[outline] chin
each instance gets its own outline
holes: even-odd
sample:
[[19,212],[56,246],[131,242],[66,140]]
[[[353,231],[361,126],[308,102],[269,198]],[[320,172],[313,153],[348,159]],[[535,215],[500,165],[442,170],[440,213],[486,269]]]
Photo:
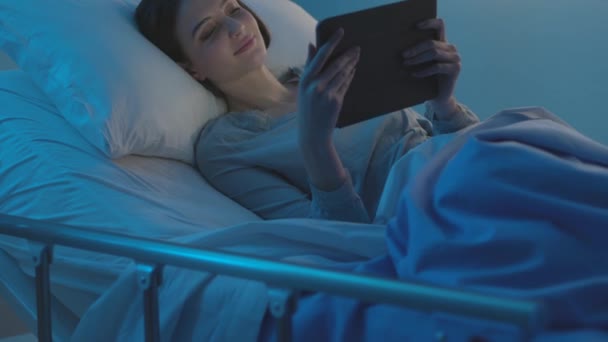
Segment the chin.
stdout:
[[253,66],[254,67],[260,67],[266,63],[267,57],[267,51],[264,45],[260,46],[258,43],[258,47],[254,50],[256,51],[252,51],[251,57],[249,60]]

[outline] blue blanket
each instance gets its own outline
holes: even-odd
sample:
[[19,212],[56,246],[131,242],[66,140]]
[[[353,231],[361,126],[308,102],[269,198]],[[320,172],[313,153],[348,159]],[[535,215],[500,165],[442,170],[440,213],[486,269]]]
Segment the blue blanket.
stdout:
[[[386,238],[389,253],[356,267],[354,271],[404,279],[418,279],[442,285],[462,287],[505,296],[536,299],[546,304],[548,315],[546,325],[547,333],[583,329],[608,329],[608,169],[608,148],[585,137],[545,109],[529,107],[505,110],[483,122],[460,132],[423,163],[416,162],[416,172],[409,171],[394,218],[389,221]],[[512,340],[512,336],[483,324],[455,323],[432,314],[421,313],[384,305],[370,305],[345,298],[316,294],[302,299],[294,319],[294,334],[297,341],[349,341],[368,340],[381,341],[431,341],[445,328],[458,340],[480,336],[493,341]],[[422,147],[409,153],[423,153],[431,147]],[[272,323],[267,320],[263,332],[268,333]],[[557,340],[565,334],[552,335]]]

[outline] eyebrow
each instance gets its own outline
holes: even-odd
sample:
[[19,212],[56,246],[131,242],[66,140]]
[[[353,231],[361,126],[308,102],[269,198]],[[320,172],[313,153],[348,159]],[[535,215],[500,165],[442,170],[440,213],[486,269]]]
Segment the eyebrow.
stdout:
[[[205,22],[211,18],[212,17],[206,17],[197,24],[195,26],[192,31],[192,37],[193,39],[195,35],[198,30]],[[220,8],[223,8],[226,3],[229,0],[222,0],[220,4]]]

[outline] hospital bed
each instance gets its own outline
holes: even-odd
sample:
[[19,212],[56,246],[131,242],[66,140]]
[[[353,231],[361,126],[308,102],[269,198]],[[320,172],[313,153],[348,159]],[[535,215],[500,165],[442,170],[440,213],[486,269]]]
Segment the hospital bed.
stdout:
[[[224,196],[207,184],[191,166],[174,160],[134,156],[112,161],[87,144],[44,98],[40,91],[32,88],[26,94],[15,85],[29,82],[24,71],[0,71],[1,96],[4,109],[0,116],[2,195],[0,222],[0,293],[11,303],[41,340],[106,340],[139,338],[149,341],[168,340],[160,328],[167,328],[167,318],[162,311],[186,310],[184,306],[169,304],[197,299],[182,281],[205,287],[204,313],[221,312],[218,316],[232,322],[220,323],[203,314],[201,325],[224,331],[220,336],[206,330],[197,334],[211,340],[255,340],[259,322],[249,322],[237,313],[269,311],[279,320],[277,336],[288,337],[290,316],[297,304],[297,294],[302,291],[320,291],[367,301],[399,305],[435,314],[442,313],[492,324],[509,340],[527,340],[543,329],[543,309],[541,303],[418,282],[406,282],[328,270],[326,266],[366,260],[385,251],[384,225],[364,224],[298,219],[264,221]],[[224,293],[229,285],[238,288],[243,295],[232,298]],[[104,322],[103,331],[118,328],[125,335],[104,335],[97,324]],[[438,327],[437,336],[450,335],[449,327]],[[199,271],[180,275],[180,268]],[[214,324],[231,326],[219,329]]]
[[[541,309],[539,303],[495,297],[467,291],[338,272],[312,266],[355,261],[373,257],[384,250],[384,226],[297,219],[264,221],[224,196],[208,185],[191,166],[174,160],[133,156],[113,161],[97,152],[70,127],[36,88],[27,93],[7,88],[8,82],[2,82],[1,142],[2,210],[0,217],[0,282],[3,296],[9,300],[41,340],[66,340],[75,333],[81,321],[91,323],[91,307],[103,304],[118,289],[115,284],[119,276],[132,271],[142,283],[136,295],[143,297],[147,341],[159,339],[159,316],[165,308],[158,301],[158,289],[168,282],[172,273],[163,272],[163,266],[183,267],[203,272],[251,279],[269,285],[258,303],[250,304],[253,310],[268,304],[272,313],[283,322],[281,334],[288,334],[289,315],[298,291],[320,291],[349,296],[367,301],[403,305],[426,311],[439,311],[505,323],[520,334],[530,333],[541,327]],[[19,70],[0,72],[0,79],[11,80],[11,84],[28,83],[27,75]],[[80,334],[90,333],[81,327]]]
[[[247,321],[248,314],[269,310],[278,321],[278,336],[289,336],[289,319],[300,291],[320,291],[380,303],[390,303],[429,312],[447,314],[484,322],[491,321],[510,338],[527,340],[543,329],[543,308],[539,303],[416,282],[404,282],[327,270],[333,265],[367,260],[385,251],[384,225],[366,225],[298,219],[264,221],[212,188],[191,166],[179,161],[162,158],[130,156],[111,161],[83,138],[58,112],[39,89],[32,87],[23,71],[0,72],[3,87],[0,114],[0,209],[0,292],[42,340],[107,340],[136,337],[152,341],[168,339],[165,330],[173,324],[181,312],[193,314],[187,302],[197,299],[201,305],[198,314],[202,321],[196,336],[216,340],[252,340],[256,338],[260,321]],[[448,330],[437,329],[437,340],[451,335]],[[102,330],[97,325],[101,319],[106,323]],[[26,85],[16,89],[7,84]],[[239,290],[226,295],[227,289]]]

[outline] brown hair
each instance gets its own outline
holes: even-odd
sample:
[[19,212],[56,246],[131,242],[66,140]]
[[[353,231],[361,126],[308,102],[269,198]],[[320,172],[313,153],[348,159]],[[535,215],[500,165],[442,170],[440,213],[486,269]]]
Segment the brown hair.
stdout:
[[[135,19],[139,29],[142,34],[175,62],[188,62],[187,57],[184,53],[180,45],[176,35],[176,28],[177,14],[181,1],[179,0],[142,0],[137,7],[135,13]],[[239,0],[236,0],[238,4],[253,15],[257,23],[267,48],[270,44],[271,40],[271,35],[264,22],[247,6]],[[210,81],[207,79],[200,83],[217,97],[219,97],[225,100],[225,94]]]

